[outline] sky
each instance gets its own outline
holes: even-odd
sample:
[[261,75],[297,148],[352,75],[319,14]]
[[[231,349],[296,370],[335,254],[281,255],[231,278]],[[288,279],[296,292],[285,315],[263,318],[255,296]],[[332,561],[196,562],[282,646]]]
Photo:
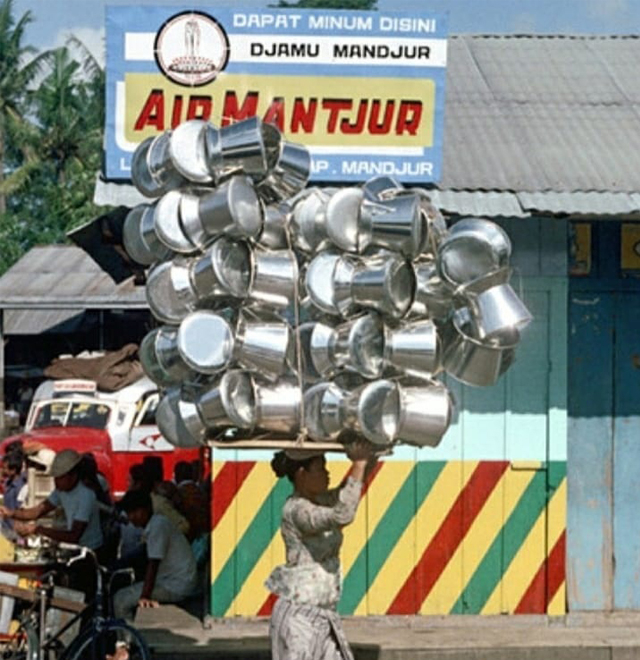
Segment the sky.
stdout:
[[[640,0],[378,0],[378,10],[423,11],[449,14],[449,33],[504,34],[580,34],[603,35],[640,33]],[[104,63],[104,11],[106,5],[166,5],[193,8],[231,5],[246,8],[265,7],[274,0],[243,0],[239,2],[208,0],[194,0],[187,2],[172,0],[39,0],[13,0],[16,18],[29,10],[34,18],[27,31],[26,42],[41,50],[63,45],[71,33],[79,38],[102,64]]]

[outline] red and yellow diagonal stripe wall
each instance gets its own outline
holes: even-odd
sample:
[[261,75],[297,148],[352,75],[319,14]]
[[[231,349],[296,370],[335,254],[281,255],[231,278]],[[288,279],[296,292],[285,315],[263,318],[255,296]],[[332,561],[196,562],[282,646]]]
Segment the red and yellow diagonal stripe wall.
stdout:
[[[341,614],[430,614],[565,613],[566,462],[514,466],[507,461],[387,461],[381,462],[370,478],[354,524],[346,528],[342,557],[344,588],[340,608]],[[268,461],[214,461],[212,473],[212,614],[216,617],[269,614],[274,601],[262,584],[274,566],[284,561],[284,547],[279,532],[280,510],[292,487],[286,479],[275,480]],[[350,464],[344,461],[329,462],[333,485],[341,482]]]

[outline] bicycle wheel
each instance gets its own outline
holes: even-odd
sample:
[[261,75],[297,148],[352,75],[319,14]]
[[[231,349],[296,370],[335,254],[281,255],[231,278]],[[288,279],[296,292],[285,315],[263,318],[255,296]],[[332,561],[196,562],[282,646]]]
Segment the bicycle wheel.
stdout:
[[2,660],[38,660],[39,642],[37,631],[32,624],[28,623],[22,625],[16,633],[3,649],[1,655]]
[[142,636],[136,629],[122,621],[116,620],[107,620],[98,627],[94,625],[83,632],[68,648],[64,653],[60,660],[151,660],[151,654]]

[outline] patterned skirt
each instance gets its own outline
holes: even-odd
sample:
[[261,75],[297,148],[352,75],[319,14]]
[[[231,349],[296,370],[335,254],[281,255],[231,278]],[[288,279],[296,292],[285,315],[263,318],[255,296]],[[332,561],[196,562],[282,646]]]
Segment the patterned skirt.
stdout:
[[345,635],[339,615],[335,611],[309,605],[297,604],[280,597],[275,605],[270,619],[270,631],[272,654],[272,660],[354,660]]

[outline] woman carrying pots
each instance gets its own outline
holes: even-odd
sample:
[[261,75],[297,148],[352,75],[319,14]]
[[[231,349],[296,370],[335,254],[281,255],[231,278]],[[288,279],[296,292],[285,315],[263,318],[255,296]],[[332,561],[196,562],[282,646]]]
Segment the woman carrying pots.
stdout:
[[288,477],[294,486],[294,491],[284,504],[281,523],[281,530],[286,550],[286,564],[276,567],[266,581],[267,588],[279,597],[274,607],[271,619],[270,630],[273,660],[353,660],[336,608],[341,592],[341,575],[339,553],[343,537],[341,528],[354,520],[361,494],[363,481],[368,470],[376,460],[371,445],[361,439],[346,445],[347,456],[352,460],[352,468],[345,482],[339,488],[328,490],[329,478],[324,454],[318,451],[294,449],[277,452],[270,464],[278,477]]

